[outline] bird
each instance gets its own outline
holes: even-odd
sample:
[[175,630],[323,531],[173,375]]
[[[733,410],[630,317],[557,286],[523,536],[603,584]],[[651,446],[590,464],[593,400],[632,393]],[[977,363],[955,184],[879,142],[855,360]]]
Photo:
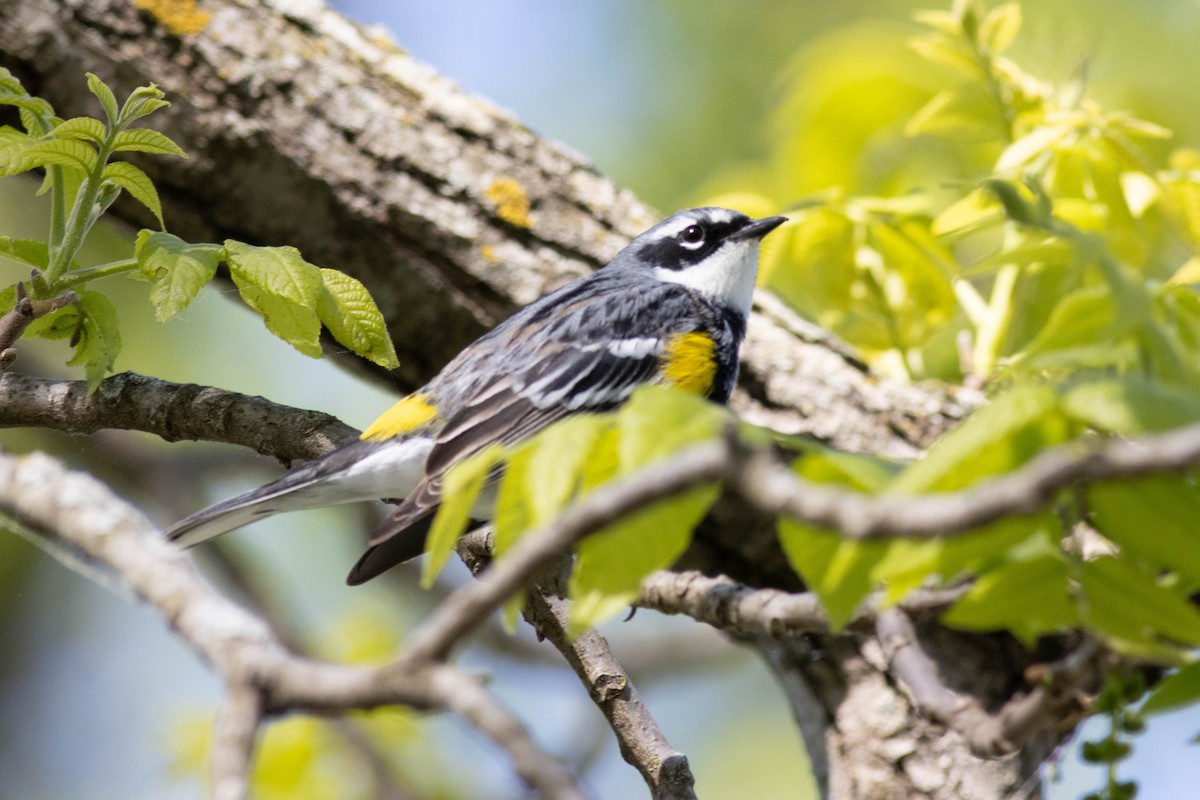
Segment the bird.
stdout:
[[272,514],[358,501],[388,499],[399,505],[369,537],[366,551],[350,571],[346,583],[355,586],[423,553],[427,531],[441,498],[443,480],[449,468],[494,443],[513,445],[573,413],[613,411],[643,384],[666,384],[724,405],[737,382],[739,347],[745,335],[756,281],[760,240],[787,220],[783,215],[755,219],[730,208],[704,207],[679,211],[633,239],[608,264],[532,302],[465,348],[424,386],[395,403],[351,442],[260,487],[203,509],[164,530],[165,538],[187,548]]

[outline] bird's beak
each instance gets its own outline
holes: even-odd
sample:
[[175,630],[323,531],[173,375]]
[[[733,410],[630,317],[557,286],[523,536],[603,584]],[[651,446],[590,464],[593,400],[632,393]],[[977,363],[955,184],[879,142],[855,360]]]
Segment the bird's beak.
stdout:
[[754,220],[748,224],[734,235],[732,238],[736,241],[751,239],[760,239],[788,220],[786,216],[773,216]]

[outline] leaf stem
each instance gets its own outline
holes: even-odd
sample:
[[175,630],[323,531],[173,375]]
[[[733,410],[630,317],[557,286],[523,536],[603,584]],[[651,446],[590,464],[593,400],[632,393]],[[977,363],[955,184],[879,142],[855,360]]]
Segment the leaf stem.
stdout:
[[64,278],[57,283],[56,287],[62,289],[71,288],[88,281],[130,271],[136,268],[138,263],[136,259],[124,259],[116,261],[72,271],[68,277]]
[[57,247],[52,235],[49,263],[46,272],[46,278],[53,285],[57,283],[71,264],[95,220],[91,212],[96,203],[103,180],[103,171],[113,151],[115,139],[121,128],[115,125],[108,130],[104,141],[99,146],[96,164],[80,186]]

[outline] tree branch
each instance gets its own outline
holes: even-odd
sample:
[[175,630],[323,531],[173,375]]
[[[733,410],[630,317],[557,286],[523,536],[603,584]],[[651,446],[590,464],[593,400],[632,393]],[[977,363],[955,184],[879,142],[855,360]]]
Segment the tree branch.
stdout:
[[213,766],[214,789],[221,800],[243,796],[254,734],[264,715],[289,710],[336,713],[400,703],[420,710],[453,710],[507,751],[519,775],[545,798],[579,800],[586,796],[562,762],[537,746],[519,721],[469,677],[453,666],[438,663],[404,671],[387,667],[372,669],[324,663],[294,655],[281,646],[263,621],[224,597],[205,582],[182,553],[160,539],[148,521],[88,475],[68,471],[54,460],[41,454],[19,457],[0,454],[0,513],[37,543],[52,543],[57,556],[64,548],[89,566],[91,576],[148,604],[215,669],[225,682],[230,699],[221,715]]
[[7,373],[0,377],[0,427],[46,427],[72,434],[87,434],[109,428],[140,431],[155,434],[170,442],[187,439],[239,444],[286,462],[317,457],[358,436],[356,430],[327,414],[280,405],[258,397],[192,384],[178,384],[126,372],[104,379],[94,393],[89,393],[84,381],[55,381]]
[[950,689],[939,677],[939,664],[924,650],[911,619],[904,610],[892,608],[880,612],[877,621],[877,634],[890,664],[891,671],[907,690],[920,710],[961,735],[973,753],[981,757],[995,757],[1017,752],[1032,734],[1062,723],[1064,709],[1074,705],[1076,713],[1081,713],[1078,698],[1083,689],[1093,690],[1101,678],[1100,649],[1091,639],[1086,641],[1059,664],[1046,668],[1046,678],[1027,694],[1010,699],[998,712],[989,713],[976,697]]

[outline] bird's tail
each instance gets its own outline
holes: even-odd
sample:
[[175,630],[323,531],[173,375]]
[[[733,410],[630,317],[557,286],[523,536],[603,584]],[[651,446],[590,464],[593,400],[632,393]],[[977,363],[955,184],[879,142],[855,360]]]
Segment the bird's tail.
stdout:
[[425,459],[433,442],[421,436],[409,439],[380,442],[362,440],[356,441],[258,488],[208,507],[176,523],[165,530],[163,536],[185,547],[190,547],[259,519],[279,513],[382,498],[403,498],[421,479]]

